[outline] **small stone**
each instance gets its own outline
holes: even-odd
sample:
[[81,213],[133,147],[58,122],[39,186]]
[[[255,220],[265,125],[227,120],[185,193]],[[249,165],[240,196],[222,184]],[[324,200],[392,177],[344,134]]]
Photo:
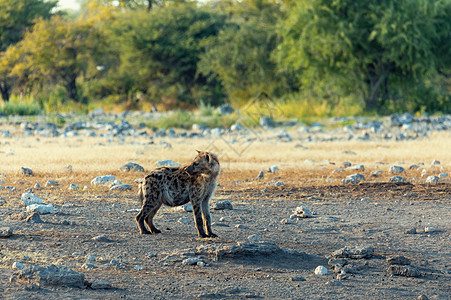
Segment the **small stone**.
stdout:
[[33,213],[29,215],[26,219],[26,222],[37,223],[44,223],[40,217],[40,214],[37,212],[33,212]]
[[288,218],[287,219],[283,219],[281,220],[281,224],[286,224],[284,225],[289,224],[293,224],[294,222],[292,219]]
[[183,217],[179,219],[178,218],[178,222],[182,224],[186,224],[190,222],[190,219],[186,218],[187,217]]
[[248,227],[246,225],[242,224],[239,224],[235,225],[235,228],[241,229],[245,229]]
[[433,166],[440,165],[440,161],[436,160],[434,160],[431,162],[431,166]]
[[144,168],[138,164],[130,162],[120,167],[119,170],[123,172],[128,172],[132,171],[135,172],[144,172]]
[[35,189],[39,189],[41,187],[39,183],[36,183],[34,186]]
[[274,173],[279,169],[278,166],[274,165],[275,166],[272,166],[268,168],[268,172],[273,173]]
[[247,238],[249,242],[255,243],[260,241],[258,240],[260,240],[258,235],[257,234],[253,234],[255,235],[252,235]]
[[27,211],[37,212],[42,215],[45,214],[53,213],[54,212],[54,208],[53,205],[49,204],[32,204],[27,206]]
[[185,205],[179,206],[174,208],[175,211],[186,212],[192,212],[193,210],[192,204],[190,203],[186,203]]
[[92,238],[93,241],[102,242],[111,242],[111,240],[106,237],[102,235],[98,235],[100,236],[96,236]]
[[61,222],[61,224],[66,226],[71,224],[70,223],[70,222],[66,220],[65,220]]
[[382,175],[384,173],[380,170],[376,170],[374,171],[373,171],[369,174],[373,177],[378,177]]
[[25,265],[19,262],[15,262],[12,264],[12,268],[14,269],[18,269],[20,270],[24,269]]
[[82,266],[82,268],[90,270],[91,269],[92,269],[96,268],[94,264],[90,263],[84,263]]
[[119,263],[119,261],[115,259],[111,259],[109,263],[111,265],[118,265]]
[[323,266],[320,266],[316,267],[316,268],[314,272],[315,275],[319,275],[320,276],[329,274],[328,273],[327,268]]
[[33,171],[29,168],[21,167],[21,170],[20,168],[19,173],[27,176],[33,176]]
[[35,195],[31,193],[23,193],[21,197],[22,202],[27,206],[34,204],[41,204],[43,203],[42,199]]
[[110,282],[106,281],[96,281],[92,282],[90,287],[95,290],[98,289],[110,289],[112,288],[112,284]]
[[278,187],[279,186],[285,186],[285,185],[282,181],[278,180],[280,181],[277,181],[274,185]]
[[405,230],[404,233],[407,234],[416,234],[417,233],[416,228],[410,228],[412,229]]
[[91,180],[91,185],[99,185],[114,182],[115,180],[115,176],[111,175],[106,175],[104,176],[99,176]]
[[143,267],[139,265],[136,265],[134,268],[134,269],[139,271],[144,269],[143,268]]
[[293,212],[297,217],[302,218],[308,218],[312,216],[312,215],[309,209],[305,206],[298,206],[300,207],[296,207],[294,211],[293,209]]
[[407,179],[405,177],[399,176],[394,176],[389,179],[390,182],[398,183],[402,183],[407,182]]
[[348,258],[357,259],[368,258],[372,257],[372,256],[374,252],[374,248],[370,246],[359,246],[355,247],[351,247],[353,248],[345,247],[335,251],[331,254],[332,257],[337,258]]
[[406,265],[390,265],[390,266],[387,270],[387,272],[391,275],[397,276],[414,277],[418,277],[421,275],[420,274],[419,270],[414,267]]
[[306,281],[306,279],[304,277],[300,276],[293,276],[289,278],[289,281]]
[[418,295],[417,300],[429,300],[429,298],[425,295],[423,294],[419,296]]
[[182,264],[187,265],[196,265],[200,262],[202,262],[204,261],[199,258],[195,257],[189,257],[191,258],[187,258],[182,261]]
[[161,161],[157,161],[156,164],[157,167],[179,167],[182,165],[171,160],[159,160]]
[[425,227],[424,230],[424,232],[429,233],[436,232],[437,230],[436,228],[432,227]]
[[132,190],[132,186],[127,184],[116,184],[118,185],[114,185],[110,187],[110,190],[122,190],[120,191],[128,190]]
[[264,178],[264,174],[263,170],[260,170],[260,171],[256,178],[254,179],[256,180],[263,179]]
[[365,169],[364,165],[353,165],[355,166],[351,166],[347,168],[349,170],[362,171],[366,170]]
[[96,257],[92,255],[86,255],[85,257],[87,261],[91,262],[95,262],[96,261]]
[[428,176],[426,180],[426,183],[434,184],[438,182],[439,181],[439,177],[435,176]]
[[439,178],[444,178],[448,177],[448,173],[440,173],[439,176]]
[[7,238],[13,235],[13,230],[9,227],[1,227],[0,230],[0,238]]
[[48,180],[45,184],[45,187],[54,187],[59,186],[59,183],[56,181],[52,180]]
[[79,190],[80,188],[80,187],[72,183],[71,183],[69,187],[69,190]]
[[410,263],[411,263],[409,259],[403,256],[394,256],[392,257],[387,257],[386,260],[389,265],[410,265]]
[[403,167],[394,165],[390,167],[389,172],[393,174],[398,174],[405,173],[405,171]]
[[226,200],[222,200],[224,201],[220,201],[213,203],[212,208],[212,209],[217,210],[233,210],[233,207],[230,201]]
[[339,282],[341,281],[335,280],[330,280],[332,281],[328,281],[327,280],[326,285],[337,286],[343,286],[343,283]]
[[88,186],[84,186],[83,189],[84,191],[89,190],[90,187]]

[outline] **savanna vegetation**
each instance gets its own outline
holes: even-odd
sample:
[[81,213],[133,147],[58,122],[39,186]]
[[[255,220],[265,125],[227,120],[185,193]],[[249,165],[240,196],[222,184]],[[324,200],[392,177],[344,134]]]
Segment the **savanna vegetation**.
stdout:
[[398,111],[451,113],[451,0],[354,1],[350,0],[227,0],[207,1],[159,0],[83,1],[79,12],[57,11],[57,0],[0,0],[0,109],[7,113],[28,113],[66,111],[86,111],[94,107],[102,107],[109,110],[140,109],[149,110],[153,108],[190,110],[199,107],[214,107],[228,102],[238,109],[263,98],[276,102],[284,117],[301,118],[307,115],[325,116],[370,113],[384,114]]

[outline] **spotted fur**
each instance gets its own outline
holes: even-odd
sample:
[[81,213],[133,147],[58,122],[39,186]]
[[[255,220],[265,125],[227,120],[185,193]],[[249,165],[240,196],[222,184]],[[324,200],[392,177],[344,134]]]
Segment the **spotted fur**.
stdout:
[[[195,221],[199,237],[218,237],[212,232],[211,225],[211,220],[209,208],[209,202],[216,188],[216,181],[219,175],[220,167],[218,158],[212,153],[198,151],[197,155],[191,163],[180,167],[161,167],[156,169],[146,176],[139,186],[138,197],[140,199],[142,206],[141,210],[135,218],[141,234],[162,233],[153,225],[153,218],[162,204],[173,207],[183,205],[189,202],[192,203]],[[148,226],[149,230],[145,227],[144,223]]]

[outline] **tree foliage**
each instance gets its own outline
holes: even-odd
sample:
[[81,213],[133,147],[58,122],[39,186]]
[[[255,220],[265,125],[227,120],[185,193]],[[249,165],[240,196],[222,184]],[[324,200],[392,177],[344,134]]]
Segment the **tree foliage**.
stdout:
[[[47,19],[52,16],[52,10],[56,7],[57,1],[31,0],[0,0],[0,61],[3,55],[2,53],[10,46],[15,44],[21,40],[27,28],[31,27],[36,18],[42,18]],[[4,101],[8,101],[10,96],[11,89],[14,82],[8,75],[8,70],[4,68],[0,71],[0,91]],[[3,63],[4,67],[12,68],[11,62]]]
[[299,76],[299,83],[303,89],[315,88],[319,85],[332,93],[343,95],[353,94],[362,98],[366,108],[370,110],[383,107],[391,100],[403,101],[414,96],[419,87],[426,88],[429,81],[434,78],[441,69],[449,70],[451,53],[451,2],[447,0],[443,1],[417,0],[386,1],[318,0],[312,1],[295,1],[289,10],[288,17],[283,23],[281,34],[284,38],[279,53],[280,62],[282,66],[293,69]]

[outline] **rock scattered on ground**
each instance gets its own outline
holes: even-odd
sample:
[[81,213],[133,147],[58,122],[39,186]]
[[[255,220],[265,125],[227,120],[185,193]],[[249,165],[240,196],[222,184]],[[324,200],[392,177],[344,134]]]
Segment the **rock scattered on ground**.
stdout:
[[43,202],[43,200],[36,195],[35,195],[31,193],[23,193],[21,197],[22,202],[27,206],[34,204],[42,204]]
[[410,265],[410,263],[411,263],[409,259],[403,256],[393,256],[391,257],[387,257],[386,260],[389,265]]
[[358,246],[354,247],[345,247],[335,251],[332,253],[332,257],[337,258],[350,258],[354,259],[371,258],[374,252],[374,248],[370,246]]
[[91,181],[91,185],[102,185],[108,183],[114,182],[116,179],[114,175],[106,175],[102,176],[99,176],[95,178]]
[[32,204],[27,206],[27,211],[37,212],[42,215],[45,214],[53,213],[54,212],[54,208],[53,205],[49,204]]
[[19,171],[20,174],[28,176],[33,176],[33,172],[32,169],[23,167],[21,167],[21,169]]
[[421,275],[418,269],[412,266],[408,265],[390,265],[388,269],[387,270],[388,274],[396,276],[413,277],[418,277]]
[[13,231],[12,228],[8,227],[1,227],[0,230],[0,238],[8,238],[12,236],[13,235]]
[[303,218],[308,218],[312,216],[312,215],[309,209],[305,206],[298,206],[300,207],[296,207],[294,211],[293,209],[293,213],[296,217]]
[[328,273],[327,268],[323,266],[319,266],[315,268],[314,273],[315,275],[324,276],[322,275],[327,275]]
[[226,200],[221,200],[223,201],[218,201],[214,203],[213,203],[211,208],[215,210],[233,210],[233,207],[230,201]]
[[389,179],[390,182],[401,183],[407,182],[407,179],[404,177],[400,176],[396,175],[398,176],[394,176]]
[[22,280],[28,283],[32,283],[36,284],[40,286],[64,286],[69,287],[84,288],[84,274],[76,272],[72,270],[65,267],[58,267],[54,265],[46,266],[39,266],[31,265],[16,273],[11,277],[10,281],[14,282]]
[[123,172],[128,172],[132,171],[137,172],[143,172],[144,170],[144,169],[141,165],[134,163],[130,162],[120,167],[119,170]]

